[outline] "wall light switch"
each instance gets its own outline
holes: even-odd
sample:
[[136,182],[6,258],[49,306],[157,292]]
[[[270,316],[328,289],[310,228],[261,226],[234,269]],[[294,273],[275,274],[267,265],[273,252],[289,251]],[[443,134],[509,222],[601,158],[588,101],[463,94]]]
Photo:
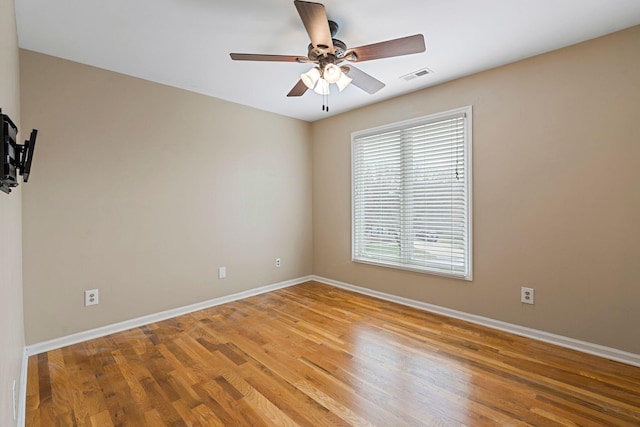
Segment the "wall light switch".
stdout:
[[224,267],[219,267],[219,269],[218,273],[219,279],[223,279],[226,278],[226,267],[222,266]]

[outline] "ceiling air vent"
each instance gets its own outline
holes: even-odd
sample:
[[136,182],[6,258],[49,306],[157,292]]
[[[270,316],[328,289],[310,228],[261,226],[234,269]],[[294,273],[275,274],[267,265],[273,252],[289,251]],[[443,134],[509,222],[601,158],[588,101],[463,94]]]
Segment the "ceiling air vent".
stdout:
[[402,80],[408,81],[434,73],[433,72],[433,71],[427,68],[423,68],[423,69],[418,70],[408,74],[400,77],[400,79],[404,79]]

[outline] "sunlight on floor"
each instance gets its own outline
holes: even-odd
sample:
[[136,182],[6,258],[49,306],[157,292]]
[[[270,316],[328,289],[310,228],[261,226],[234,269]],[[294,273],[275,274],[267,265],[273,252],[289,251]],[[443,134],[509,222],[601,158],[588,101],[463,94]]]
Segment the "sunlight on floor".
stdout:
[[[437,353],[435,349],[433,353],[417,352],[410,342],[416,338],[405,337],[399,340],[397,335],[391,335],[381,330],[365,326],[354,331],[354,365],[352,369],[358,372],[361,378],[367,379],[355,389],[357,395],[370,397],[373,389],[381,395],[387,395],[386,399],[380,402],[381,407],[402,408],[405,413],[421,413],[424,422],[437,424],[439,420],[446,419],[457,413],[459,422],[464,423],[468,421],[465,415],[467,404],[463,402],[463,395],[469,395],[469,374],[465,368]],[[428,412],[432,419],[424,419],[425,407],[430,408]]]

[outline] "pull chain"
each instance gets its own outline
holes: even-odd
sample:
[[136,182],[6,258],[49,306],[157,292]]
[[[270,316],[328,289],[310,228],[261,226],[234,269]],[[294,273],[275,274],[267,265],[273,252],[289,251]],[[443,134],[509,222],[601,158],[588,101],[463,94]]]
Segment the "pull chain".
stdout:
[[329,111],[329,94],[324,94],[322,95],[323,99],[322,111],[330,112]]

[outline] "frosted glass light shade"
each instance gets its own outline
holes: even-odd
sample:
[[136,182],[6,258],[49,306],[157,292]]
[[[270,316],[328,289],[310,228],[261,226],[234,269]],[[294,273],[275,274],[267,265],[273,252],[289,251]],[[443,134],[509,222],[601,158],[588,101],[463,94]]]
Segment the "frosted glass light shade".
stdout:
[[330,91],[329,88],[329,84],[326,80],[322,79],[319,79],[314,90],[314,92],[315,92],[321,95],[329,95]]
[[313,89],[316,83],[320,77],[320,70],[316,67],[312,68],[308,72],[301,74],[301,79],[306,86],[310,89]]
[[339,79],[336,83],[339,89],[339,91],[343,91],[351,82],[353,78],[348,77],[345,73],[342,73]]
[[330,63],[325,66],[323,74],[323,78],[329,83],[336,83],[340,78],[342,74],[343,74],[341,70],[337,65],[333,64]]

